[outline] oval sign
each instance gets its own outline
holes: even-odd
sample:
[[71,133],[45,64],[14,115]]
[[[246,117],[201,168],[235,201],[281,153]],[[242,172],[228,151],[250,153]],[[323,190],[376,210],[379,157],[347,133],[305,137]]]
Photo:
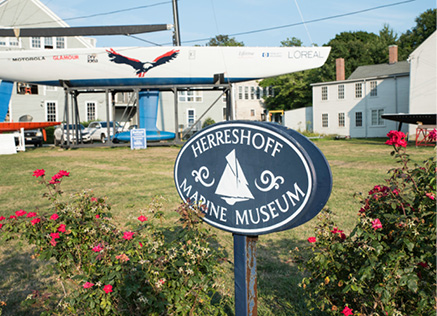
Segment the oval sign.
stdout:
[[215,124],[203,129],[190,138],[180,151],[175,162],[174,177],[177,191],[184,202],[205,206],[203,220],[215,227],[237,234],[246,235],[260,235],[292,228],[300,225],[317,215],[326,203],[330,195],[332,187],[332,177],[329,165],[321,152],[310,140],[295,131],[273,123],[240,121],[233,121]]

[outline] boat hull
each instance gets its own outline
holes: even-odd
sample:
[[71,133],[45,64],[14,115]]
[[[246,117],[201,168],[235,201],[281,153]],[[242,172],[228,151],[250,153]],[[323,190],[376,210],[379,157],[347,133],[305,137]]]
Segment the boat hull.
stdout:
[[330,51],[330,47],[148,47],[125,47],[123,48],[108,48],[16,51],[0,52],[0,78],[4,80],[25,82],[45,85],[60,86],[64,82],[73,87],[112,86],[214,84],[214,75],[223,73],[225,82],[238,82],[263,78],[320,67],[325,63]]
[[11,132],[20,130],[22,128],[25,130],[29,130],[42,128],[59,125],[62,122],[12,122],[8,123],[0,123],[0,133],[5,132]]

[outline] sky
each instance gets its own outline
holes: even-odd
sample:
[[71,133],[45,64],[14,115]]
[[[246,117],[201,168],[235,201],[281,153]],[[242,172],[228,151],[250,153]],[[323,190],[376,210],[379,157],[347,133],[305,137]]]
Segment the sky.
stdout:
[[[378,33],[386,23],[399,36],[416,25],[415,19],[426,10],[436,8],[436,0],[370,0],[364,1],[346,0],[178,0],[180,35],[182,46],[205,45],[212,38],[219,34],[229,35],[246,46],[281,46],[281,41],[294,37],[300,39],[305,46],[317,45],[322,46],[342,32],[359,31]],[[172,0],[104,0],[40,0],[57,15],[71,26],[89,26],[151,24],[173,24]],[[172,30],[153,33],[139,34],[131,37],[123,36],[113,36],[97,37],[97,46],[141,46],[172,45]]]

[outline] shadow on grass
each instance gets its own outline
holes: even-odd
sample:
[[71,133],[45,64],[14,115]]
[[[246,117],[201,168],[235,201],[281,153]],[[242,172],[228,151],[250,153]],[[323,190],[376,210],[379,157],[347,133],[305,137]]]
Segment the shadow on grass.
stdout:
[[52,266],[48,262],[31,258],[34,253],[32,246],[21,246],[18,242],[14,241],[5,242],[1,240],[0,245],[0,300],[5,302],[7,306],[3,306],[2,316],[33,316],[39,315],[44,310],[35,306],[22,306],[21,304],[31,293],[39,293],[39,294],[52,292],[54,287],[58,286],[56,272],[50,271]]
[[288,251],[304,246],[304,242],[290,237],[282,236],[280,239],[263,241],[258,244],[257,249],[258,300],[258,316],[296,316],[300,315],[305,316],[311,315],[320,316],[325,314],[317,310],[312,311],[311,306],[307,306],[306,300],[309,297],[299,285],[303,277],[302,272],[298,270],[297,263],[293,263],[292,256]]

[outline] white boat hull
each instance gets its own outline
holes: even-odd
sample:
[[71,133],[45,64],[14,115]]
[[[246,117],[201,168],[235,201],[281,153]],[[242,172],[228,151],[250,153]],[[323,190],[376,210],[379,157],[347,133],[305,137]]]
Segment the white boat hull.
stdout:
[[126,47],[124,48],[66,49],[60,50],[29,50],[0,52],[0,79],[8,81],[15,81],[57,86],[61,85],[60,80],[67,81],[72,87],[134,85],[145,85],[210,84],[214,83],[214,74],[224,74],[225,82],[237,82],[264,78],[320,67],[325,63],[330,51],[330,47],[154,47],[150,48],[138,47]]

